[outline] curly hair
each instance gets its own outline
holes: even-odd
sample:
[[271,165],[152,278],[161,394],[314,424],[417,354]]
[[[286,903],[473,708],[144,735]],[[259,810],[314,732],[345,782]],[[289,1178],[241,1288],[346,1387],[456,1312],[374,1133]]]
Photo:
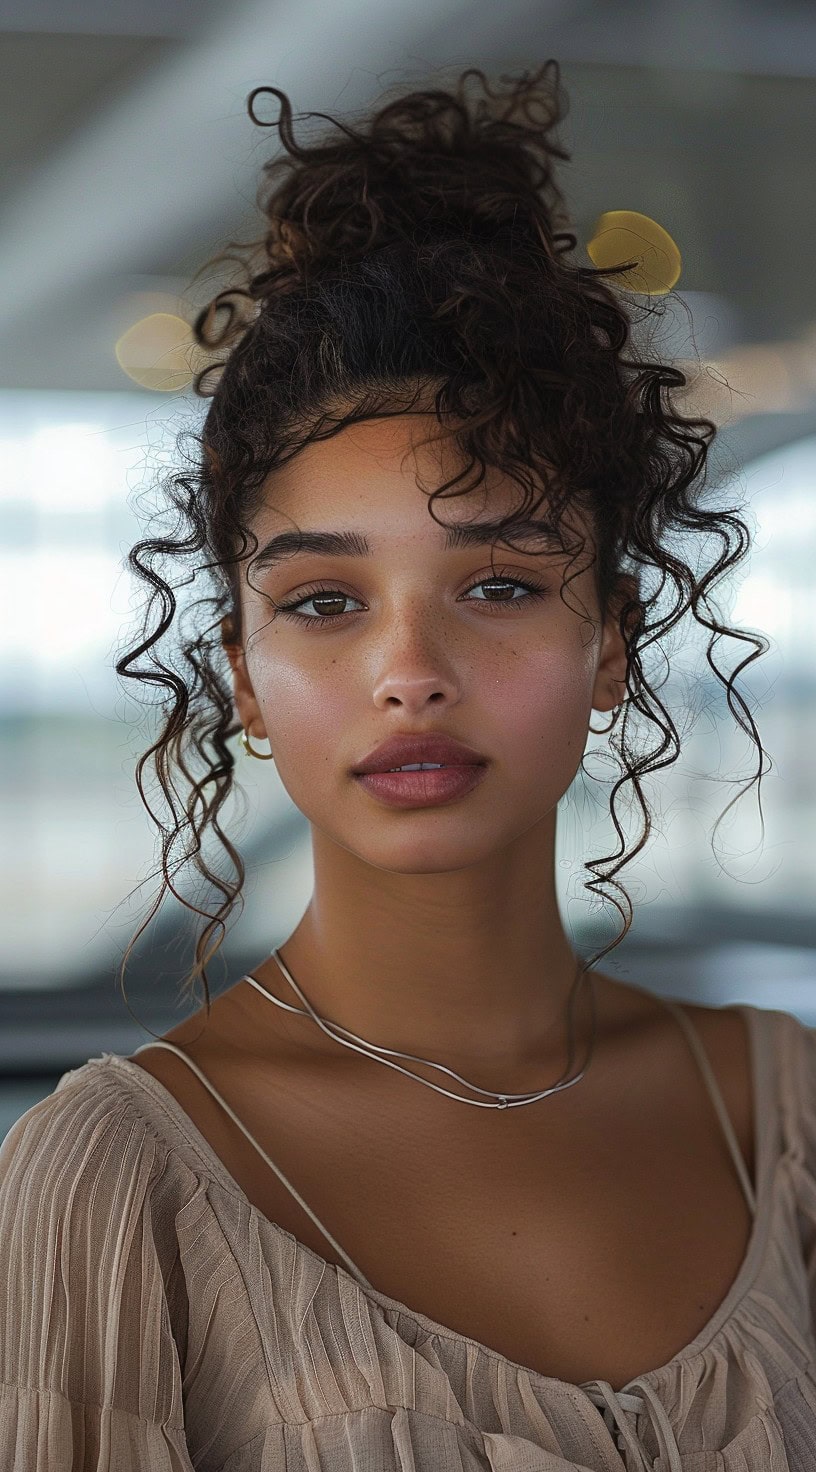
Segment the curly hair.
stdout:
[[[209,1014],[206,966],[223,941],[232,905],[243,902],[244,863],[218,821],[233,784],[234,754],[228,742],[239,730],[222,638],[243,642],[238,565],[259,546],[248,525],[263,503],[263,480],[312,440],[328,438],[358,420],[430,410],[464,466],[430,495],[430,515],[439,496],[467,494],[483,482],[487,464],[503,471],[523,493],[498,540],[510,546],[514,522],[532,517],[543,504],[560,548],[579,557],[585,542],[569,540],[564,518],[572,507],[587,512],[592,530],[591,564],[602,618],[615,613],[628,655],[622,721],[609,737],[622,769],[608,800],[620,844],[615,853],[585,862],[587,890],[614,903],[624,928],[589,964],[622,941],[632,922],[632,902],[615,875],[643,849],[653,825],[640,780],[680,755],[678,731],[644,669],[642,651],[674,628],[688,611],[711,633],[705,657],[727,693],[729,709],[759,750],[758,769],[721,815],[761,777],[764,749],[735,677],[770,647],[766,638],[723,625],[710,602],[711,589],[746,556],[751,535],[735,509],[705,508],[701,494],[716,426],[708,419],[683,417],[671,395],[688,384],[681,369],[634,354],[632,299],[605,282],[636,263],[601,269],[569,262],[577,242],[554,173],[554,162],[571,158],[553,134],[567,110],[556,60],[492,85],[477,67],[464,70],[453,87],[403,92],[354,125],[311,113],[333,125],[308,145],[294,138],[290,100],[275,87],[257,87],[248,98],[248,114],[258,126],[276,126],[284,149],[265,165],[257,201],[265,217],[263,238],[225,249],[213,262],[237,262],[240,274],[196,316],[193,335],[209,359],[194,380],[196,394],[212,400],[185,460],[163,482],[176,533],[140,540],[129,553],[129,566],[151,590],[138,643],[115,662],[119,675],[160,689],[166,715],[162,730],[137,763],[135,783],[161,837],[161,892],[125,952],[120,970],[169,891],[203,920],[185,990],[202,980]],[[200,578],[206,594],[185,612],[195,625],[161,658],[156,648],[171,629],[178,608],[173,587]],[[173,884],[179,866],[190,863],[224,897],[214,913],[191,904]],[[628,854],[617,811],[620,788],[631,782],[643,823],[639,840]],[[725,635],[754,646],[727,679],[714,660],[714,646]],[[234,883],[210,868],[201,848],[210,826],[236,869]],[[152,758],[171,821],[154,814],[144,790],[143,771]],[[682,558],[682,537],[717,547],[707,568]],[[280,102],[276,123],[263,123],[255,107],[264,94]],[[635,712],[658,731],[654,741],[636,739]],[[656,589],[646,593],[648,571],[656,573]],[[671,606],[657,606],[668,585]]]

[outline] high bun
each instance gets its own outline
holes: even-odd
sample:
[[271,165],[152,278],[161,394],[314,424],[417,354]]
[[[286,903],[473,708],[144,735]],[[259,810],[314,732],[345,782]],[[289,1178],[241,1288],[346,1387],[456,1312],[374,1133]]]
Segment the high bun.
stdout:
[[[517,517],[545,515],[562,547],[593,567],[602,618],[612,610],[628,643],[627,698],[621,723],[609,738],[623,771],[610,793],[610,810],[621,844],[613,855],[587,862],[587,888],[616,905],[625,928],[590,964],[622,940],[631,925],[632,902],[614,875],[642,849],[652,828],[640,777],[674,762],[681,751],[677,730],[645,670],[641,653],[689,614],[710,632],[707,663],[725,688],[730,711],[761,754],[748,788],[761,779],[763,747],[735,676],[769,647],[766,638],[724,625],[709,600],[714,585],[743,560],[751,541],[738,512],[702,505],[713,422],[684,417],[671,396],[687,384],[678,366],[645,360],[633,350],[632,301],[615,281],[632,263],[599,270],[571,259],[577,243],[553,170],[569,157],[556,135],[566,109],[557,61],[492,86],[478,68],[465,69],[454,86],[393,95],[376,111],[354,124],[308,113],[331,124],[308,143],[295,138],[290,100],[275,87],[256,88],[247,104],[254,123],[277,128],[282,151],[265,165],[259,199],[265,227],[262,236],[215,259],[237,264],[240,273],[196,317],[194,333],[208,360],[194,386],[211,403],[192,455],[165,483],[175,533],[142,540],[130,551],[130,566],[153,591],[139,643],[117,661],[119,674],[165,690],[165,726],[136,766],[140,794],[162,835],[162,892],[131,943],[122,963],[170,890],[182,857],[225,897],[198,937],[188,988],[201,976],[208,1005],[206,964],[219,946],[246,876],[242,859],[217,821],[233,783],[235,719],[222,627],[241,644],[240,562],[259,545],[249,526],[261,504],[265,477],[314,439],[329,437],[359,419],[400,413],[434,413],[438,436],[455,441],[463,469],[431,494],[428,513],[438,520],[435,502],[476,489],[490,464],[503,471],[521,492],[500,541],[509,546]],[[196,625],[158,658],[153,650],[170,632],[177,606],[172,587],[199,577],[207,592],[184,616]],[[617,813],[618,793],[629,782],[643,821],[639,840],[628,854]],[[727,679],[715,662],[713,647],[726,634],[753,647]],[[144,796],[142,773],[152,757],[173,824],[165,827]],[[236,868],[235,884],[210,868],[201,848],[210,827]],[[571,507],[589,514],[594,546],[586,547],[568,525]],[[260,109],[273,98],[278,117],[264,122]],[[701,550],[713,543],[715,556],[701,569]],[[176,811],[180,784],[187,786],[183,814]],[[136,664],[150,651],[153,668]]]
[[[336,271],[393,244],[433,251],[445,241],[521,249],[525,241],[548,254],[575,246],[575,236],[557,227],[568,222],[564,200],[554,178],[553,161],[569,157],[551,135],[567,106],[559,88],[557,63],[550,60],[532,80],[524,75],[503,92],[493,90],[481,70],[466,69],[453,92],[431,90],[398,96],[359,127],[338,123],[340,137],[327,136],[309,147],[295,140],[289,97],[275,87],[257,87],[248,98],[248,113],[259,126],[276,127],[285,152],[265,165],[259,204],[268,221],[264,239],[254,243],[266,259],[246,287],[246,297],[260,303],[278,294],[305,286],[323,271]],[[202,340],[213,343],[207,334],[212,311],[228,304],[233,292],[218,296],[196,323]],[[260,99],[272,96],[281,104],[278,117],[270,122],[259,117]],[[480,80],[487,96],[468,99],[468,82]]]

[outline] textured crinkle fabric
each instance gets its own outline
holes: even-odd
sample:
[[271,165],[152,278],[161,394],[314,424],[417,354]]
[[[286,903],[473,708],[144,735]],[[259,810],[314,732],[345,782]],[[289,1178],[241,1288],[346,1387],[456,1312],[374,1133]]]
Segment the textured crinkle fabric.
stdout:
[[616,1391],[602,1380],[576,1386],[538,1373],[408,1308],[328,1262],[256,1211],[170,1092],[128,1059],[107,1053],[63,1075],[55,1090],[16,1121],[0,1150],[0,1467],[17,1472],[127,1472],[515,1472],[813,1472],[816,1460],[816,1032],[785,1012],[743,1007],[751,1035],[757,1117],[756,1216],[746,1256],[727,1297],[697,1338],[670,1361]]

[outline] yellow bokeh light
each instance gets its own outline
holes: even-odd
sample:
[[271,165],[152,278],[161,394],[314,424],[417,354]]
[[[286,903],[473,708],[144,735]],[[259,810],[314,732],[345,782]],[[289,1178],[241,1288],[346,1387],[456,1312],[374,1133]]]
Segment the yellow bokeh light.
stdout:
[[198,350],[189,325],[183,318],[168,312],[154,312],[138,321],[125,331],[115,344],[115,352],[118,363],[127,376],[143,388],[160,392],[178,392],[190,384],[196,370],[195,363]]
[[609,280],[609,284],[644,295],[663,295],[672,290],[680,277],[682,266],[680,251],[669,233],[650,217],[634,211],[618,210],[603,213],[596,222],[592,238],[586,247],[587,253],[595,266],[601,268],[616,266],[631,260],[638,262],[630,271]]

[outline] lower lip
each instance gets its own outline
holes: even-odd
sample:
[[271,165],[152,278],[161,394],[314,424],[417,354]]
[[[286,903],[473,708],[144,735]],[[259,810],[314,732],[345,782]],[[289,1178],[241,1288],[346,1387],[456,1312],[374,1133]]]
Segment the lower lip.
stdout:
[[487,771],[486,764],[474,765],[460,765],[424,771],[392,772],[357,774],[357,780],[374,796],[391,806],[403,808],[416,808],[443,804],[465,795],[477,787]]

